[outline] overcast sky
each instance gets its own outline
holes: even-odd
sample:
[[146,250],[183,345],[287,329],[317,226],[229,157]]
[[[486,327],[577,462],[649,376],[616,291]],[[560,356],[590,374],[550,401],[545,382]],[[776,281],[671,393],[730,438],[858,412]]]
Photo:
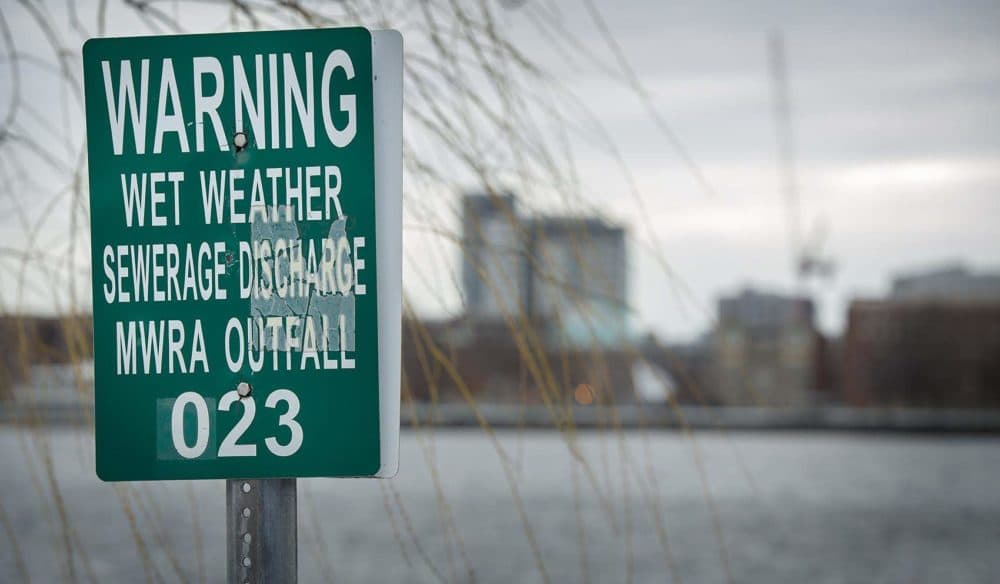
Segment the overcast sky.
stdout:
[[[841,2],[621,2],[602,6],[607,22],[659,109],[715,188],[714,197],[700,189],[636,100],[596,76],[569,77],[574,85],[605,115],[640,182],[664,252],[675,273],[706,306],[702,311],[685,310],[668,294],[668,278],[643,254],[634,254],[633,296],[644,320],[668,337],[685,337],[701,331],[718,295],[748,285],[781,291],[794,290],[778,176],[766,46],[769,31],[781,31],[785,39],[804,225],[826,225],[825,251],[838,265],[834,278],[814,287],[826,330],[839,330],[848,299],[885,293],[892,274],[959,260],[979,269],[1000,269],[1000,2]],[[607,157],[597,156],[580,164],[589,179],[610,197],[622,197],[621,186],[601,178],[613,175]],[[571,27],[593,30],[582,11],[565,11]],[[635,206],[621,205],[620,218],[634,225],[639,223]]]
[[[540,7],[531,3],[504,11],[502,29],[588,105],[604,122],[634,173],[645,203],[644,219],[608,154],[580,145],[575,153],[588,195],[613,220],[626,224],[641,242],[657,241],[676,279],[672,280],[638,245],[631,249],[630,297],[636,308],[635,330],[651,328],[669,339],[692,338],[709,325],[717,296],[751,284],[763,290],[792,291],[794,287],[778,173],[766,47],[767,33],[780,30],[785,40],[805,231],[825,230],[823,251],[837,263],[834,278],[815,286],[825,329],[838,331],[849,299],[885,293],[892,274],[960,260],[977,269],[998,269],[1000,262],[1000,64],[1000,2],[977,2],[669,2],[635,1],[597,2],[608,25],[657,108],[712,185],[711,195],[695,180],[632,91],[594,68],[579,67],[547,48],[546,36],[527,23],[524,12]],[[560,21],[611,67],[615,62],[582,4],[557,3]],[[409,268],[404,274],[417,306],[428,316],[458,312],[461,302],[457,291],[430,291],[416,284]],[[23,81],[43,111],[57,112],[54,76],[37,72]],[[40,34],[23,11],[4,9],[11,27],[28,47]],[[221,30],[226,16],[206,17],[178,3],[191,32]],[[9,215],[13,207],[5,200],[0,243],[12,247],[21,237]],[[112,22],[115,36],[147,32],[127,18]],[[10,67],[0,63],[0,78],[10,83]],[[35,299],[23,305],[43,309],[48,301]],[[64,121],[75,133],[83,132],[78,120]],[[49,8],[57,15],[64,4],[54,1]],[[8,306],[12,279],[3,289]],[[407,245],[420,246],[409,234]],[[94,12],[84,2],[81,13]],[[647,221],[655,234],[642,230]]]

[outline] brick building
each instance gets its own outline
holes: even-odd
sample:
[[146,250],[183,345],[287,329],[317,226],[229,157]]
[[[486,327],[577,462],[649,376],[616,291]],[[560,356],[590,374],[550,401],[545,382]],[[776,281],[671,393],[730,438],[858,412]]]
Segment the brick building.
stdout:
[[848,405],[968,408],[1000,407],[1000,303],[927,300],[895,300],[853,301],[849,310],[847,331],[844,339],[843,372],[843,399]]
[[843,346],[842,396],[849,405],[966,408],[1000,407],[1000,274],[973,273],[960,265],[942,268],[895,278],[890,296],[881,300],[861,300],[851,303]]

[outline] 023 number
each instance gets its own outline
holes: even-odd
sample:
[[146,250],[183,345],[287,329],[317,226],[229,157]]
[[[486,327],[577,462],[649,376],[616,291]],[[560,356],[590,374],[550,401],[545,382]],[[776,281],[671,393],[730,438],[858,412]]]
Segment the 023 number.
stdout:
[[[203,396],[192,390],[180,395],[173,404],[171,415],[171,434],[174,447],[180,456],[187,459],[199,458],[207,448],[210,434],[208,406]],[[252,424],[256,414],[256,405],[252,396],[241,398],[234,389],[223,395],[219,401],[217,410],[228,412],[235,403],[240,403],[243,407],[242,416],[225,437],[219,447],[218,457],[252,457],[257,455],[257,444],[241,444],[239,440]],[[267,408],[277,408],[282,401],[288,405],[285,413],[279,415],[278,425],[286,427],[290,430],[290,440],[284,444],[280,443],[276,437],[267,437],[264,442],[268,450],[276,456],[285,457],[293,455],[301,447],[303,440],[303,429],[295,418],[301,409],[297,395],[288,389],[277,389],[269,394],[265,402]],[[189,406],[193,407],[196,421],[196,433],[194,443],[190,445],[186,439],[183,425],[185,409]]]

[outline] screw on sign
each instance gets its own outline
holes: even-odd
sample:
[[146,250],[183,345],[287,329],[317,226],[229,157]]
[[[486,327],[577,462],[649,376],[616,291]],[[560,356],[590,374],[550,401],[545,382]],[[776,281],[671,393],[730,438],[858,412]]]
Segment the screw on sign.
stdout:
[[241,381],[237,386],[236,390],[239,397],[244,398],[249,397],[252,391],[251,385],[247,382]]
[[237,132],[234,136],[233,143],[236,150],[239,151],[243,150],[248,144],[248,139],[247,135],[243,132]]
[[106,481],[226,478],[229,582],[295,581],[295,477],[393,477],[398,464],[401,291],[401,194],[402,40],[398,32],[342,29],[91,39],[83,48],[89,166],[94,317],[96,471]]

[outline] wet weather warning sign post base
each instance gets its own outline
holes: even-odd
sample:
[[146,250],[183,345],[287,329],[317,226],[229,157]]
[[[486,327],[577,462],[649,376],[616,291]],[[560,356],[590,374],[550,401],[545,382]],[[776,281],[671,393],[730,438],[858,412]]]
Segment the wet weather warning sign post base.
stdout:
[[[401,299],[401,188],[402,40],[398,32],[345,28],[285,31],[106,39],[88,41],[83,50],[89,163],[93,281],[97,474],[107,481],[229,478],[229,507],[231,579],[258,581],[269,573],[275,582],[295,573],[295,477],[393,476],[398,459]],[[283,552],[267,546],[291,537]]]

